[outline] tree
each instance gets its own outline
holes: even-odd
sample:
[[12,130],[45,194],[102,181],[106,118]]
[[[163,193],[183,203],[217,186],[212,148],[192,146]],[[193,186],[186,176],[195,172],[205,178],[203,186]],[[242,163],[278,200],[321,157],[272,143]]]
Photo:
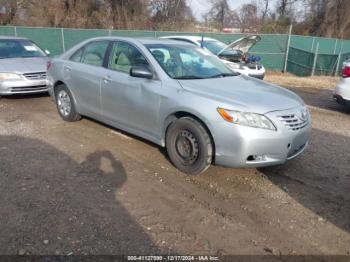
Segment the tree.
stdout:
[[9,24],[16,24],[18,18],[19,10],[26,8],[28,1],[22,0],[0,0],[1,14],[0,23],[4,25]]
[[174,30],[185,27],[189,23],[193,23],[195,19],[194,19],[191,8],[188,5],[186,0],[150,0],[150,7],[151,19],[153,26],[153,28],[158,29],[162,29],[166,28]]
[[253,4],[243,4],[240,9],[238,13],[239,13],[240,28],[242,33],[248,32],[252,32],[257,31],[258,25],[259,23],[257,11],[257,6]]
[[291,16],[291,12],[292,8],[296,2],[301,1],[299,0],[278,0],[277,3],[277,12],[279,15],[279,17],[290,16]]
[[29,18],[26,22],[26,25],[39,26],[64,27],[85,28],[105,28],[128,29],[144,29],[149,17],[148,16],[148,0],[44,0],[28,0],[26,10]]
[[350,27],[350,18],[348,15],[350,11],[349,1],[345,0],[335,0],[331,1],[327,0],[305,0],[303,1],[305,9],[304,19],[300,22],[296,24],[295,28],[295,32],[299,34],[312,35],[324,36],[331,37],[346,38],[350,37],[350,30],[347,29]]
[[262,0],[263,2],[262,16],[261,19],[262,23],[264,23],[266,18],[268,14],[269,8],[269,0]]
[[350,36],[350,30],[348,29],[350,25],[350,19],[349,14],[350,10],[349,1],[347,0],[334,0],[332,1],[327,1],[325,13],[324,17],[324,21],[317,32],[319,34],[331,37],[337,37],[342,38],[346,37],[346,38]]
[[109,15],[112,19],[113,23],[112,27],[118,29],[129,29],[144,28],[147,23],[149,18],[148,15],[148,8],[149,2],[146,0],[105,0],[104,11],[100,14],[109,13]]
[[227,0],[211,0],[211,7],[209,11],[204,15],[204,19],[205,19],[207,23],[214,25],[214,27],[218,27],[221,30],[226,27],[235,27],[239,23],[239,19],[235,11],[231,10]]

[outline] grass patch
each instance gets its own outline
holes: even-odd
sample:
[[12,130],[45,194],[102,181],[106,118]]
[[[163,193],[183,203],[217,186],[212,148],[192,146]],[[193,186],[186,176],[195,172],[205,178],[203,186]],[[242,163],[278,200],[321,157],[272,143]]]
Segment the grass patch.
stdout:
[[306,88],[327,89],[334,90],[336,86],[340,79],[340,77],[326,76],[299,77],[289,73],[284,73],[273,71],[267,71],[266,75],[264,80],[282,86],[289,87],[302,88]]

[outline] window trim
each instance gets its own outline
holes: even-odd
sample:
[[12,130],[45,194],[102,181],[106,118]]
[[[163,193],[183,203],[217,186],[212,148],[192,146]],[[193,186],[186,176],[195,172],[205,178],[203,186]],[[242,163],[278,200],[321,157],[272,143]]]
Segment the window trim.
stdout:
[[[76,63],[78,63],[90,66],[99,67],[105,67],[105,61],[107,56],[108,59],[108,52],[112,41],[104,39],[102,40],[98,39],[100,40],[96,40],[90,41],[83,46],[77,50],[70,56],[68,60],[71,62]],[[83,58],[85,54],[85,50],[88,45],[95,43],[99,43],[100,42],[105,42],[107,43],[107,47],[102,61],[102,65],[100,66],[84,63],[82,62],[82,58]],[[82,50],[82,54],[80,58],[80,61],[74,61],[70,59],[74,56],[74,55],[80,51],[81,50]]]
[[110,45],[108,51],[108,55],[106,61],[106,69],[110,70],[114,72],[122,73],[127,75],[130,76],[130,72],[128,73],[110,68],[109,65],[110,60],[112,52],[113,46],[116,44],[121,43],[125,43],[130,45],[139,51],[141,54],[146,60],[150,69],[153,74],[153,78],[149,80],[159,80],[158,74],[156,72],[152,64],[149,59],[141,49],[132,43],[128,41],[118,39],[116,40],[112,40],[110,41]]
[[[84,44],[84,46],[75,51],[69,58],[68,61],[76,63],[81,63],[82,56],[84,52],[85,46]],[[82,51],[82,53],[80,57],[80,59],[81,60],[77,61],[72,60],[73,56],[75,56],[78,52]]]

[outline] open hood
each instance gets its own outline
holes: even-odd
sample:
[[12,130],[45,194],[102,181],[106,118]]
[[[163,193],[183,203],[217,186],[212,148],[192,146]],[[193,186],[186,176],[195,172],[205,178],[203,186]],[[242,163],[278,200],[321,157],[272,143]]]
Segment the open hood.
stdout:
[[243,52],[243,53],[247,53],[253,46],[261,40],[261,37],[258,35],[250,35],[236,40],[228,45],[216,54],[218,55],[218,56],[226,50],[230,49],[239,50]]

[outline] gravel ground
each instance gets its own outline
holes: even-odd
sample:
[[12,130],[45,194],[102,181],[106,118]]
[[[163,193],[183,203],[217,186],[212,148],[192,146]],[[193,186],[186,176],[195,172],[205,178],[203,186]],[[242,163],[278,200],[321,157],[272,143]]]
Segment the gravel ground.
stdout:
[[332,101],[330,90],[294,88],[310,106],[313,119],[313,129],[310,147],[302,156],[281,166],[259,169],[228,169],[220,167],[211,167],[205,174],[198,176],[187,176],[177,171],[168,161],[164,150],[146,141],[88,119],[73,123],[66,123],[61,120],[50,98],[46,96],[19,96],[0,99],[0,254],[151,254],[160,253],[199,254],[350,254],[350,111]]

